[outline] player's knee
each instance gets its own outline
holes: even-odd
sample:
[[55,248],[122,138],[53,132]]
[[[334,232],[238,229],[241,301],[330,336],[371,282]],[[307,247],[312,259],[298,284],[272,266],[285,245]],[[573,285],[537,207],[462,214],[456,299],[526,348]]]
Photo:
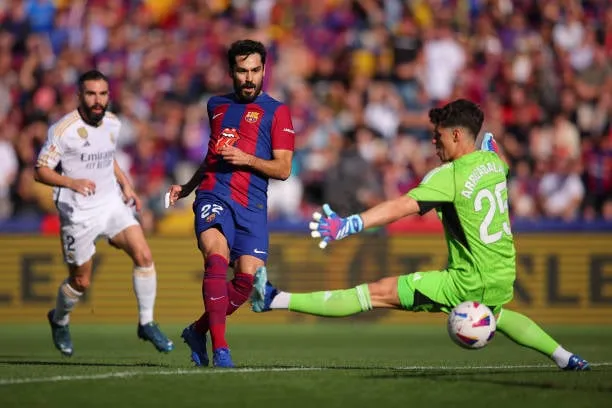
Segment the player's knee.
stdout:
[[217,254],[229,258],[229,249],[228,242],[225,236],[219,228],[215,227],[207,230],[201,233],[198,241],[199,247],[202,253],[205,258],[213,254]]
[[264,262],[257,258],[250,256],[240,256],[236,261],[234,267],[235,271],[241,273],[245,274],[254,275],[259,267],[264,266]]
[[134,264],[139,267],[147,267],[153,264],[153,259],[151,251],[146,245],[142,247],[138,248],[134,251],[133,260]]
[[91,283],[90,277],[88,276],[81,276],[77,275],[70,278],[69,281],[70,286],[75,290],[79,292],[85,292],[89,287]]

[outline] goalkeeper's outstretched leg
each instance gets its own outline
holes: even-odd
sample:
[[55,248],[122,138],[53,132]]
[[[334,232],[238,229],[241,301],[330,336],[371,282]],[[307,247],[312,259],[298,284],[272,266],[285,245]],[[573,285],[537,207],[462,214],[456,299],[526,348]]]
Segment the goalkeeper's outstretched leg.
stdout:
[[[445,283],[448,274],[444,271],[419,272],[412,274],[386,278],[374,283],[364,284],[348,289],[302,293],[291,293],[280,291],[268,281],[266,267],[260,267],[255,274],[254,290],[251,296],[252,310],[259,313],[274,310],[285,310],[325,317],[344,317],[368,311],[377,308],[388,308],[417,311],[448,311],[461,300],[433,294],[443,292],[436,289]],[[563,370],[590,370],[589,363],[581,357],[566,350],[528,317],[503,307],[497,317],[497,329],[518,344],[536,350],[550,358]]]
[[581,357],[566,350],[530,318],[517,312],[504,308],[503,307],[497,318],[497,330],[501,332],[518,344],[535,350],[545,355],[550,358],[561,368],[565,370],[590,370],[589,363]]

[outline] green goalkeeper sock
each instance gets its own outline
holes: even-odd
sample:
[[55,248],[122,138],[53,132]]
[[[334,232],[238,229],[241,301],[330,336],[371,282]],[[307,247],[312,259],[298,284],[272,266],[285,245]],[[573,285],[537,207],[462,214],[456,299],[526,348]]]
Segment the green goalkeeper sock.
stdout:
[[326,291],[307,293],[292,293],[289,300],[289,310],[304,313],[320,316],[331,317],[341,317],[353,315],[365,311],[371,310],[372,306],[369,291],[367,284],[363,284],[354,288],[342,290]]
[[558,343],[532,320],[526,316],[508,309],[502,309],[497,322],[497,329],[503,333],[515,342],[523,346],[533,349],[542,353],[549,357],[554,358],[553,354],[560,347]]

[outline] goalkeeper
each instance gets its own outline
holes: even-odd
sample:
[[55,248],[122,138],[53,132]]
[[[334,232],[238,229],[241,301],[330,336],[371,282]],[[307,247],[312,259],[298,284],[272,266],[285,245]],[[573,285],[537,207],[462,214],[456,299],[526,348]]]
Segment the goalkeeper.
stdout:
[[485,116],[479,106],[467,100],[458,99],[440,108],[430,109],[429,118],[434,127],[433,140],[437,154],[444,164],[430,171],[418,186],[404,196],[384,202],[362,213],[341,218],[327,205],[322,206],[324,214],[315,213],[310,224],[313,238],[321,238],[320,247],[325,248],[330,241],[339,240],[368,228],[386,225],[403,217],[435,210],[443,223],[448,249],[448,266],[446,270],[419,272],[386,278],[350,289],[307,293],[290,293],[279,291],[268,282],[265,266],[257,270],[251,302],[253,311],[260,312],[281,309],[320,316],[343,317],[378,308],[388,308],[414,311],[449,312],[455,305],[468,300],[477,301],[489,306],[497,318],[497,329],[517,343],[540,352],[550,358],[561,368],[567,370],[590,370],[588,362],[565,349],[528,317],[503,307],[512,299],[516,268],[515,248],[509,220],[507,183],[508,165],[501,159],[493,136],[487,133],[479,144],[476,139]]

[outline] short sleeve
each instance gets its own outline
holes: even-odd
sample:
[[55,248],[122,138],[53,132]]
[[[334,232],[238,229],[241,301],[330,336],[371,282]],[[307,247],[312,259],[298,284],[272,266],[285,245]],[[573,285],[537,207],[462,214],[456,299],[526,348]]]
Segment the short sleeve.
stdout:
[[213,103],[212,105],[213,97],[209,98],[206,104],[207,115],[210,121],[212,117],[212,113],[213,105],[212,107]]
[[47,138],[39,153],[36,164],[36,167],[44,167],[55,168],[59,163],[64,152],[64,148],[61,137],[57,130],[56,126],[49,127]]
[[295,133],[291,119],[289,108],[283,104],[278,107],[275,112],[272,124],[271,132],[272,146],[272,150],[294,150],[295,142]]
[[453,202],[455,197],[454,168],[453,163],[448,163],[432,170],[424,177],[419,186],[411,190],[407,195],[416,200],[419,204],[421,215],[430,210],[439,206],[444,203]]

